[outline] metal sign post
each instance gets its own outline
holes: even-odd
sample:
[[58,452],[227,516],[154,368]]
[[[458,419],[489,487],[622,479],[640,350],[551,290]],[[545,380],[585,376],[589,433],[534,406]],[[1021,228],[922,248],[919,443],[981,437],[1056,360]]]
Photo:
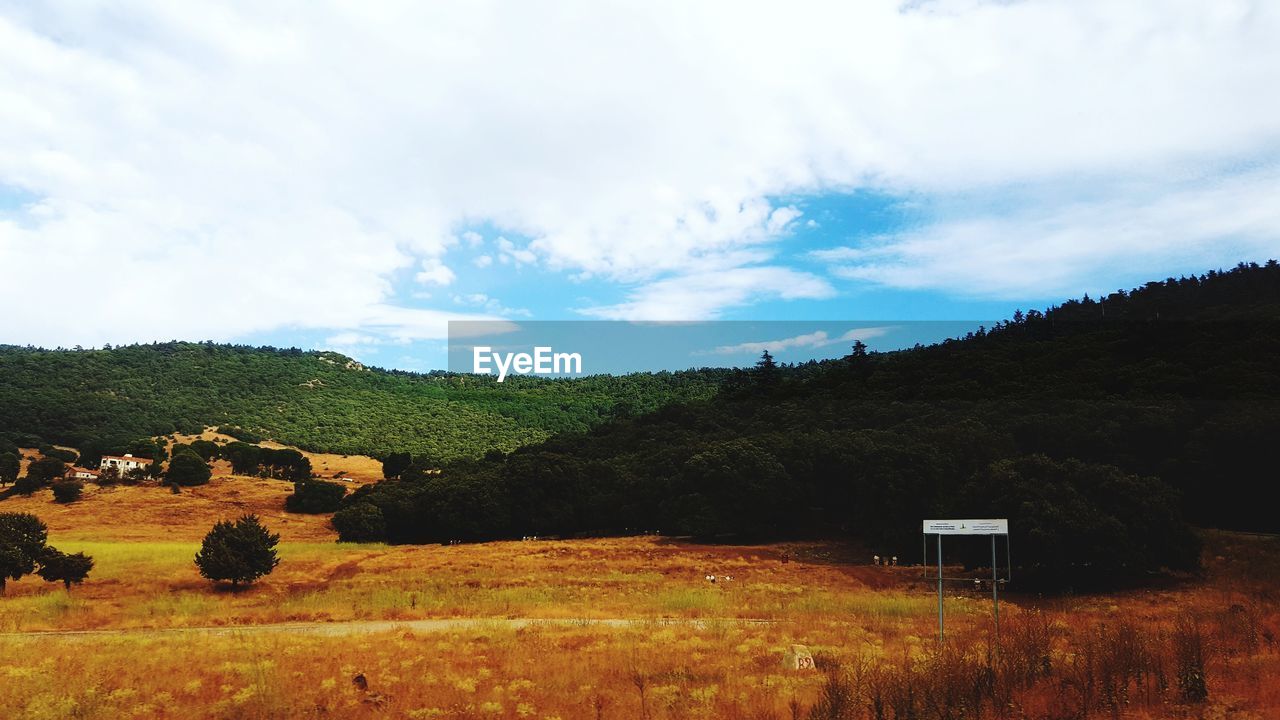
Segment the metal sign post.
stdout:
[[942,534],[937,534],[938,556],[938,605],[939,639],[940,642],[944,640],[944,616],[943,593],[943,580],[942,543]]
[[[1008,582],[1011,578],[1011,554],[1008,538],[1008,519],[961,519],[959,520],[923,520],[924,548],[925,552],[924,565],[928,566],[927,553],[927,535],[932,534],[937,535],[938,568],[937,583],[938,601],[939,643],[945,640],[944,604],[944,567],[942,555],[942,535],[987,535],[991,536],[992,552],[992,593],[996,643],[999,638],[999,621],[998,586],[1000,582]],[[1005,579],[999,579],[996,541],[996,535],[1003,535],[1006,539],[1008,573]]]

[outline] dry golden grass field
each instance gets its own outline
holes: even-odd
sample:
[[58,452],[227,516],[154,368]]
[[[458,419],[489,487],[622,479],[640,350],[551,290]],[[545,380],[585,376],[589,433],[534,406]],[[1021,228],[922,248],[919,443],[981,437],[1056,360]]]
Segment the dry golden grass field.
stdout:
[[[338,544],[325,516],[288,515],[281,510],[290,482],[223,476],[176,495],[159,486],[87,487],[82,501],[55,505],[48,490],[0,501],[0,512],[33,512],[48,524],[51,545],[95,557],[91,578],[69,592],[32,576],[10,583],[0,602],[0,718],[641,718],[1045,718],[1280,718],[1280,538],[1206,532],[1206,577],[1110,595],[1047,599],[1011,594],[1001,602],[1001,643],[993,643],[989,597],[954,588],[947,597],[948,643],[940,650],[936,640],[936,598],[916,567],[873,568],[860,550],[834,543],[712,547],[656,537],[398,547]],[[198,576],[191,558],[212,522],[254,511],[282,538],[279,569],[245,591],[216,589]],[[810,650],[818,667],[799,671],[784,662],[797,643]],[[705,575],[733,577],[712,585]]]

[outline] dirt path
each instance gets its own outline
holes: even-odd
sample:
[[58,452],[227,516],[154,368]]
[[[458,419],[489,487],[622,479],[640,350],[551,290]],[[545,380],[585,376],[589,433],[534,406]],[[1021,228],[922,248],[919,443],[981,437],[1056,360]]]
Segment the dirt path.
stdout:
[[664,625],[677,625],[701,628],[709,623],[772,624],[779,621],[755,619],[696,619],[664,618],[560,619],[467,617],[408,620],[375,620],[262,624],[255,625],[69,630],[8,632],[0,633],[0,640],[52,638],[65,639],[89,639],[114,637],[155,638],[195,635],[233,636],[244,635],[293,634],[328,636],[342,636],[399,631],[426,633],[465,629],[472,627],[497,627],[503,629],[516,629],[541,626],[589,626],[620,627]]

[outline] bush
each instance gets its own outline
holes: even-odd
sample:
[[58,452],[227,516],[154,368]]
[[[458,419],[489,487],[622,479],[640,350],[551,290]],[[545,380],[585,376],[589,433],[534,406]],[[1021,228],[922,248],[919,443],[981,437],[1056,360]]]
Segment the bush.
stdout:
[[257,579],[272,572],[279,562],[275,548],[279,541],[279,535],[270,533],[260,522],[256,515],[248,514],[235,521],[219,521],[204,538],[200,550],[194,558],[202,576],[213,581],[228,581],[235,585],[251,583]]
[[168,482],[180,485],[193,486],[206,484],[211,476],[211,470],[200,457],[192,452],[180,452],[173,457],[166,473],[166,478]]
[[38,574],[41,578],[49,582],[62,582],[65,588],[69,591],[72,584],[78,584],[84,581],[95,564],[92,558],[81,553],[65,554],[51,547],[47,547],[39,558],[40,566]]
[[346,487],[337,483],[315,480],[309,480],[294,483],[294,493],[288,496],[285,501],[285,509],[290,512],[299,513],[329,513],[338,510],[341,502],[346,493]]
[[20,478],[14,483],[14,491],[20,494],[29,496],[41,488],[42,484],[28,475]]
[[339,542],[379,542],[386,539],[386,523],[382,512],[378,507],[368,503],[362,502],[351,505],[336,512],[331,520],[339,535]]
[[54,497],[54,501],[60,503],[70,503],[80,499],[84,486],[82,482],[77,480],[64,480],[53,484],[52,489]]

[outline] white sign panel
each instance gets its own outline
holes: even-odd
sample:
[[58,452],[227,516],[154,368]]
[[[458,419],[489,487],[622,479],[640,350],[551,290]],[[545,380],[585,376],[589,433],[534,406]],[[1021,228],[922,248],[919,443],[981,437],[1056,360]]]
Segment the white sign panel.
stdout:
[[923,534],[960,535],[979,535],[1008,534],[1008,519],[957,519],[955,520],[923,520]]

